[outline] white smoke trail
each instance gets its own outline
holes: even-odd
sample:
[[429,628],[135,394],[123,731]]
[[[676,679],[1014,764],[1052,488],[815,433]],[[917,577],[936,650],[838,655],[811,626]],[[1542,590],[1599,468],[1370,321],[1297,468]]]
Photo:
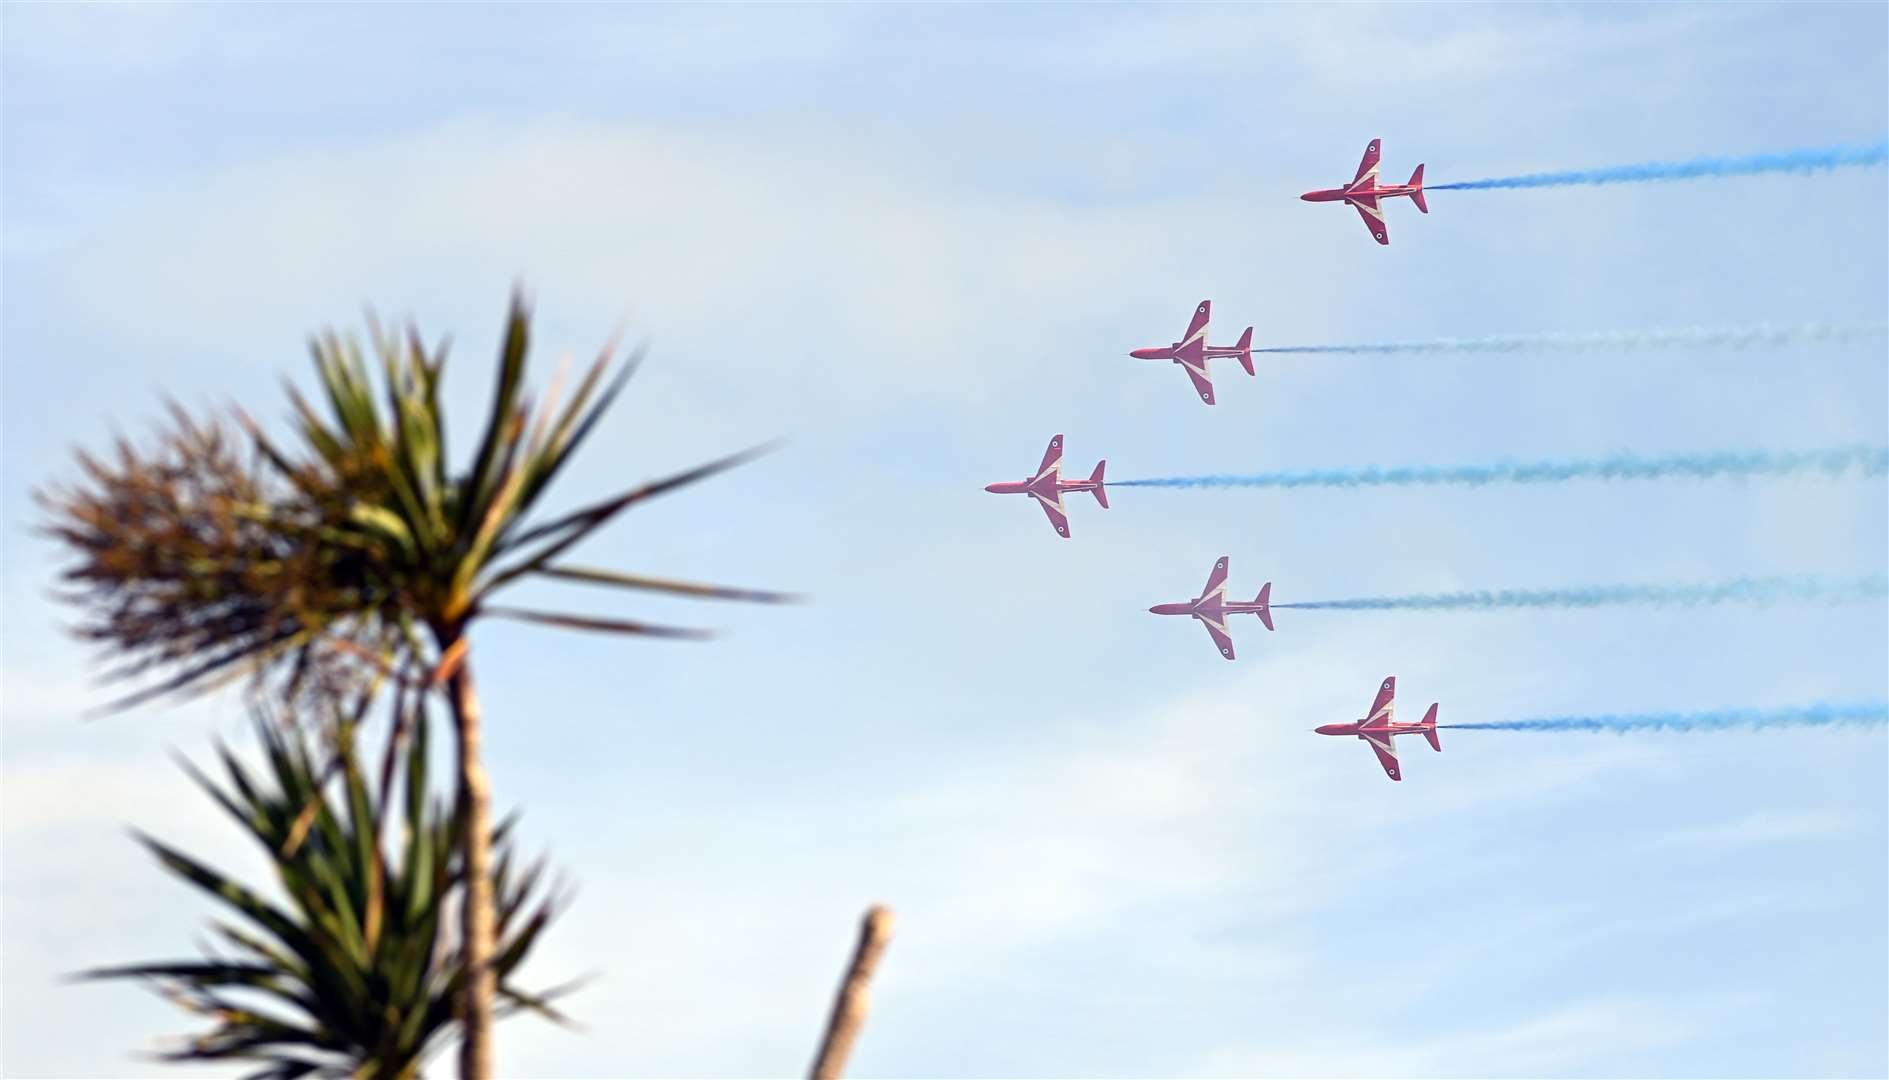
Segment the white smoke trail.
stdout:
[[1841,343],[1889,338],[1889,323],[1808,323],[1792,325],[1762,324],[1744,327],[1702,327],[1590,333],[1546,333],[1374,343],[1280,346],[1252,350],[1256,353],[1297,354],[1507,353],[1620,351],[1708,347],[1747,348],[1816,343]]
[[1797,577],[1740,578],[1715,583],[1619,585],[1548,589],[1521,589],[1385,596],[1272,604],[1272,609],[1333,610],[1484,610],[1522,608],[1578,609],[1621,605],[1688,606],[1742,603],[1762,605],[1783,602],[1844,603],[1889,597],[1889,577],[1879,575],[1852,579]]
[[1607,480],[1682,478],[1772,478],[1814,473],[1835,477],[1853,473],[1874,478],[1889,473],[1889,448],[1856,446],[1806,451],[1757,451],[1679,454],[1659,456],[1620,454],[1605,458],[1477,465],[1374,467],[1134,479],[1109,482],[1109,487],[1233,488],[1342,488],[1376,486],[1482,486],[1499,483],[1532,484],[1588,479]]

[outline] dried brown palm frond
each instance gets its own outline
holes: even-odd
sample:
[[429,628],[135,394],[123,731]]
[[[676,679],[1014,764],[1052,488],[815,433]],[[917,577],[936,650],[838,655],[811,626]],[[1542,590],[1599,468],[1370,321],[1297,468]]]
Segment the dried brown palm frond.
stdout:
[[61,573],[58,594],[82,613],[75,634],[106,649],[117,661],[105,674],[118,680],[164,676],[113,704],[124,707],[167,692],[206,690],[243,675],[279,670],[295,688],[319,697],[346,692],[358,681],[357,663],[337,663],[351,645],[379,653],[384,614],[394,611],[386,596],[377,597],[372,553],[348,546],[308,543],[309,532],[320,529],[321,507],[264,469],[245,437],[215,417],[199,421],[171,402],[168,425],[148,447],[119,438],[109,459],[79,451],[75,456],[85,483],[47,488],[37,496],[49,519],[43,529],[77,558]]

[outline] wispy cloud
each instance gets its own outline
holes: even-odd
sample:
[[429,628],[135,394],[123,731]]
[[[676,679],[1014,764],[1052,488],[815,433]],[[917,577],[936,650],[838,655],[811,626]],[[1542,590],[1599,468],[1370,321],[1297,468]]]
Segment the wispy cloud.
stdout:
[[1673,829],[1648,839],[1647,847],[1666,850],[1678,849],[1702,853],[1720,854],[1762,845],[1827,838],[1853,830],[1859,823],[1853,813],[1831,809],[1787,810],[1757,810],[1736,820]]
[[1213,1076],[1497,1076],[1580,1075],[1611,1068],[1601,1062],[1621,1062],[1700,1037],[1733,1016],[1756,1007],[1756,1002],[1734,998],[1706,1004],[1632,997],[1595,997],[1503,1022],[1475,1024],[1451,1034],[1394,1045],[1372,1036],[1367,1027],[1355,1024],[1323,1046],[1227,1048],[1212,1052],[1194,1073]]

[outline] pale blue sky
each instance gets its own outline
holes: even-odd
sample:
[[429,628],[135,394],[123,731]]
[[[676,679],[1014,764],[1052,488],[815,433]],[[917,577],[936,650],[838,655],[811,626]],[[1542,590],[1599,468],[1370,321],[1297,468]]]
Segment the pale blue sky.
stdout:
[[164,755],[242,734],[237,700],[81,721],[101,697],[45,595],[53,554],[32,535],[31,487],[63,471],[66,451],[155,416],[160,392],[279,416],[281,375],[305,379],[304,335],[375,307],[456,336],[450,393],[467,410],[484,396],[506,290],[521,275],[538,295],[540,379],[565,352],[587,357],[626,312],[653,357],[556,498],[573,502],[778,434],[791,441],[773,457],[641,511],[592,546],[589,562],[811,592],[812,605],[756,611],[542,588],[546,602],[727,628],[712,645],[649,644],[494,625],[476,637],[498,794],[582,891],[533,968],[543,981],[602,970],[572,1005],[586,1033],[515,1020],[500,1041],[508,1076],[776,1075],[804,1069],[860,909],[881,899],[900,913],[855,1075],[1879,1076],[1889,1072],[1889,747],[1881,730],[1616,737],[1448,733],[1443,754],[1408,748],[1404,784],[1387,783],[1361,747],[1310,730],[1360,713],[1383,675],[1397,673],[1406,712],[1440,699],[1445,720],[1884,697],[1889,615],[1881,605],[1465,614],[1280,612],[1277,634],[1239,625],[1240,661],[1221,662],[1199,630],[1144,610],[1192,594],[1222,553],[1240,595],[1272,579],[1277,598],[1883,570],[1889,507],[1881,481],[1212,493],[1125,489],[1072,511],[1073,541],[983,484],[1023,475],[1058,431],[1073,465],[1128,475],[1889,442],[1883,346],[1453,357],[1271,357],[1254,380],[1223,363],[1207,410],[1173,368],[1128,361],[1127,349],[1172,340],[1199,298],[1214,299],[1218,342],[1254,322],[1261,344],[1884,318],[1889,276],[1884,170],[1599,189],[1435,193],[1428,217],[1399,202],[1380,250],[1347,211],[1295,198],[1348,177],[1369,138],[1383,137],[1385,176],[1448,179],[1881,138],[1889,126],[1889,13],[1880,5],[1709,6],[7,7],[4,62],[3,742],[3,1060],[7,1075],[120,1076],[181,1017],[137,988],[61,983],[71,969],[188,950],[208,908],[150,866],[123,831],[132,822],[238,867],[256,864]]

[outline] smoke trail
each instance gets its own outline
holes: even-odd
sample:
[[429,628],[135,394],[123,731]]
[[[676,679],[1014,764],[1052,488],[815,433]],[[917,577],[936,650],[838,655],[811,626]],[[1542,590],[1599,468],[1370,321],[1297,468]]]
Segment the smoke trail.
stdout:
[[1272,609],[1327,610],[1480,610],[1518,608],[1589,608],[1618,605],[1687,606],[1733,603],[1768,604],[1782,602],[1842,603],[1889,597],[1889,577],[1877,576],[1844,580],[1804,577],[1739,578],[1710,584],[1657,585],[1620,585],[1530,590],[1471,591],[1271,604]]
[[1889,140],[1867,145],[1842,145],[1754,155],[1707,157],[1675,162],[1659,162],[1426,185],[1428,191],[1542,187],[1743,176],[1777,172],[1800,173],[1882,164],[1889,155]]
[[1768,324],[1747,327],[1658,329],[1620,332],[1523,334],[1460,339],[1352,344],[1283,346],[1251,350],[1255,353],[1301,354],[1322,353],[1356,354],[1437,353],[1509,353],[1530,351],[1579,352],[1701,347],[1725,347],[1738,348],[1881,339],[1889,334],[1889,326],[1882,323],[1810,323],[1795,325],[1775,326]]
[[1680,732],[1791,727],[1882,726],[1889,723],[1889,702],[1834,704],[1823,703],[1775,709],[1727,709],[1689,713],[1662,713],[1555,717],[1506,721],[1438,725],[1438,728],[1538,732],[1587,732],[1676,731]]
[[1765,451],[1703,453],[1648,456],[1621,454],[1597,459],[1446,466],[1419,466],[1267,472],[1241,475],[1224,474],[1111,481],[1109,487],[1227,488],[1232,487],[1271,488],[1457,485],[1478,486],[1500,483],[1547,483],[1583,479],[1615,480],[1621,479],[1778,477],[1816,472],[1835,477],[1854,472],[1873,477],[1889,473],[1889,448],[1858,446],[1808,451],[1769,452]]

